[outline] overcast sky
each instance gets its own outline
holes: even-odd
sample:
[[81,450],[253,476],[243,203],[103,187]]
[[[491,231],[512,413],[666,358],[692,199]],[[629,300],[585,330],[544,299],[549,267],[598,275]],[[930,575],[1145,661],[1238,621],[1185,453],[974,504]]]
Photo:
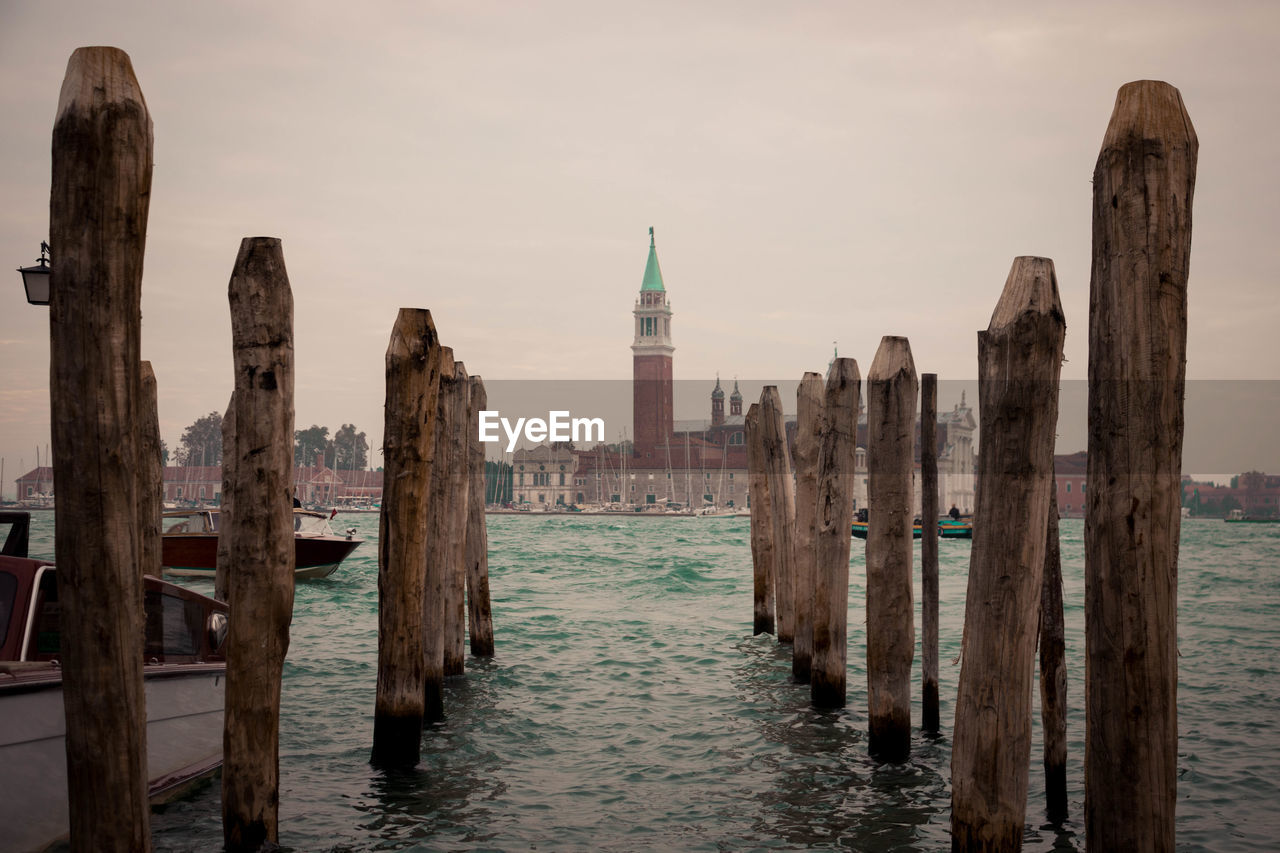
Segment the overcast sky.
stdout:
[[[143,353],[158,374],[162,435],[174,449],[186,424],[226,405],[232,384],[226,284],[242,236],[281,236],[296,305],[297,427],[351,423],[381,441],[384,353],[398,306],[430,307],[441,335],[472,372],[494,379],[628,379],[633,307],[653,226],[672,307],[676,379],[796,377],[826,367],[834,340],[867,371],[882,334],[908,335],[918,369],[950,380],[976,377],[976,330],[986,327],[1014,255],[1053,257],[1068,323],[1064,379],[1085,377],[1092,171],[1119,85],[1140,78],[1164,79],[1180,89],[1201,141],[1191,266],[1188,377],[1276,380],[1280,190],[1280,5],[1273,3],[892,4],[739,2],[71,3],[0,1],[0,255],[11,268],[32,263],[48,230],[50,132],[67,58],[78,45],[116,45],[129,53],[154,120],[155,163],[143,293]],[[4,490],[49,442],[47,310],[26,306],[16,272],[0,290],[0,454],[6,461]],[[1280,466],[1274,459],[1242,459],[1238,468]]]

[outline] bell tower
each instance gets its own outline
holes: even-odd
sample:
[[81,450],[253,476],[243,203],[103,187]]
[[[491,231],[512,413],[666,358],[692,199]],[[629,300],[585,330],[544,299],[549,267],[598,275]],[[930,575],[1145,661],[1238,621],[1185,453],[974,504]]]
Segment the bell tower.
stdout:
[[672,311],[667,296],[656,253],[654,229],[649,227],[650,245],[641,288],[634,308],[635,334],[632,346],[633,356],[633,430],[636,456],[652,455],[656,449],[664,447],[670,439],[673,429],[673,408],[671,322]]

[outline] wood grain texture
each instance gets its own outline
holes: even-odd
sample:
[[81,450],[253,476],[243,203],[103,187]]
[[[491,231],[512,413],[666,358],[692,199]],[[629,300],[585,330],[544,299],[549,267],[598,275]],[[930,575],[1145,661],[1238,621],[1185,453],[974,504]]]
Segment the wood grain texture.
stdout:
[[495,653],[494,631],[489,587],[487,526],[485,511],[485,459],[484,444],[479,439],[479,412],[487,408],[487,393],[481,376],[470,376],[467,434],[470,479],[465,551],[467,614],[471,655],[479,657],[493,657]]
[[257,851],[265,842],[278,843],[279,775],[278,759],[281,677],[288,646],[294,596],[295,557],[293,519],[294,384],[293,301],[279,238],[249,237],[242,241],[228,287],[231,319],[234,378],[234,452],[229,461],[231,514],[221,519],[220,538],[227,539],[229,625],[227,651],[222,788],[224,842],[228,851]]
[[140,365],[139,428],[139,455],[137,471],[138,505],[138,516],[140,532],[140,574],[160,577],[162,572],[161,518],[163,511],[163,464],[158,412],[157,381],[150,361],[142,361]]
[[[221,422],[222,456],[221,479],[222,483],[220,513],[230,517],[233,511],[231,501],[233,467],[229,462],[235,455],[235,394],[233,390]],[[215,578],[214,597],[221,601],[227,601],[228,575],[230,565],[229,544],[227,537],[219,536],[215,561]]]
[[1044,258],[1016,257],[987,330],[979,333],[980,443],[977,496],[966,603],[961,672],[956,703],[952,765],[952,848],[963,851],[1020,851],[1026,810],[1031,739],[1031,694],[1049,505],[1054,482],[1053,458],[1065,324],[1052,261]]
[[1177,775],[1177,698],[1176,597],[1187,316],[1187,292],[1198,141],[1178,89],[1160,81],[1137,81],[1120,88],[1093,176],[1093,237],[1089,333],[1089,422],[1086,516],[1086,842],[1092,850],[1173,850]]
[[786,439],[783,410],[777,386],[770,385],[763,388],[760,400],[759,418],[763,461],[769,498],[771,528],[773,532],[773,572],[775,584],[777,623],[777,639],[781,642],[793,642],[795,630],[794,516],[795,498],[790,455]]
[[447,472],[452,464],[451,453],[458,397],[454,390],[457,378],[453,349],[442,346],[441,355],[430,495],[427,508],[426,543],[426,572],[423,596],[424,700],[424,720],[427,724],[444,720],[444,683],[446,596],[445,586],[449,581],[448,567],[451,550],[449,525],[451,516],[448,504],[451,498],[451,479]]
[[73,851],[150,851],[142,661],[138,644],[143,629],[137,482],[139,464],[140,298],[153,162],[152,122],[128,55],[112,47],[76,49],[67,65],[53,129],[49,235],[52,246],[50,329],[51,440],[54,459],[55,541],[63,630],[61,635],[71,847]]
[[914,657],[914,608],[912,582],[913,546],[913,501],[914,433],[918,382],[908,340],[904,337],[883,336],[868,375],[868,533],[866,543],[866,591],[869,752],[879,760],[898,762],[906,760],[910,752],[911,665]]
[[426,570],[428,502],[432,477],[442,352],[430,312],[424,309],[400,308],[394,324],[385,357],[386,396],[383,450],[384,486],[379,525],[379,550],[378,673],[371,764],[383,767],[413,767],[419,762],[425,698],[424,601]]
[[855,477],[856,429],[859,411],[860,377],[856,360],[838,357],[831,366],[825,386],[820,436],[815,544],[815,573],[813,651],[810,685],[812,705],[821,708],[838,708],[846,705],[847,669],[847,620],[852,511]]
[[814,608],[814,589],[816,580],[815,545],[817,517],[818,469],[821,441],[824,389],[821,375],[806,371],[797,389],[797,429],[795,443],[795,494],[794,551],[793,562],[795,573],[795,631],[793,645],[793,678],[798,683],[809,683],[813,652]]
[[776,633],[773,555],[773,538],[770,503],[763,457],[763,443],[759,420],[759,404],[752,402],[744,418],[748,463],[748,480],[750,511],[750,537],[753,565],[753,634]]
[[1045,562],[1041,589],[1039,645],[1041,716],[1043,739],[1043,760],[1046,788],[1046,816],[1051,823],[1060,824],[1067,818],[1068,806],[1066,783],[1066,744],[1067,674],[1065,658],[1065,635],[1060,546],[1059,516],[1055,490],[1051,491],[1046,536]]
[[448,496],[445,506],[447,514],[446,525],[448,540],[446,544],[444,602],[445,613],[444,672],[445,677],[462,676],[465,670],[465,630],[466,620],[465,597],[466,575],[465,554],[470,482],[470,444],[468,438],[470,411],[470,382],[464,364],[456,361],[454,381],[445,386],[454,397],[450,405],[453,418],[447,426],[447,461],[438,471],[448,479]]
[[939,694],[938,688],[939,668],[939,577],[937,520],[939,516],[937,450],[937,374],[926,373],[921,376],[920,458],[921,462],[922,533],[921,538],[921,579],[922,731],[937,734],[940,729]]

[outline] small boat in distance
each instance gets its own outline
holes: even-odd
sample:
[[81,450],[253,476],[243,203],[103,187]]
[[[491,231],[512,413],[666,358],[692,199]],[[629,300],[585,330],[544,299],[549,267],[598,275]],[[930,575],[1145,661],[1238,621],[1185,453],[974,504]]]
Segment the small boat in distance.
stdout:
[[[947,517],[937,520],[939,539],[972,539],[972,522],[967,520],[958,520]],[[851,526],[853,538],[867,539],[868,521],[853,521]],[[920,523],[914,523],[912,530],[913,539],[921,538],[922,528]]]
[[[0,512],[0,535],[10,526],[4,555],[0,555],[0,614],[8,623],[0,626],[0,767],[0,850],[43,849],[69,832],[59,590],[55,567],[48,561],[13,555],[26,552],[27,527],[24,519],[15,524],[7,517],[26,513]],[[226,604],[148,575],[144,580],[144,632],[137,650],[142,659],[146,710],[147,774],[152,803],[168,801],[221,766],[228,613]]]
[[[165,573],[173,576],[211,578],[215,575],[220,511],[214,507],[163,513],[162,519],[162,563]],[[364,541],[354,537],[356,528],[348,528],[344,535],[335,534],[329,525],[330,513],[295,508],[293,512],[296,563],[294,579],[315,579],[330,576],[351,552]]]
[[1258,517],[1246,515],[1243,510],[1238,508],[1231,510],[1227,518],[1223,518],[1224,522],[1233,523],[1280,523],[1280,517]]

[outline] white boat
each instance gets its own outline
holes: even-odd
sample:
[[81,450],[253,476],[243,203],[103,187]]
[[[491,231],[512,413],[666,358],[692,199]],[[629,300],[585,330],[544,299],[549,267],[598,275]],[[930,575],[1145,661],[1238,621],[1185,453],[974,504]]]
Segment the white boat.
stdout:
[[[39,849],[68,834],[69,824],[58,598],[55,568],[46,561],[26,559],[25,541],[19,550],[6,546],[0,560],[0,769],[0,851]],[[146,701],[149,792],[153,802],[166,800],[221,765],[225,672],[226,604],[150,576],[144,579],[146,631],[142,649]]]

